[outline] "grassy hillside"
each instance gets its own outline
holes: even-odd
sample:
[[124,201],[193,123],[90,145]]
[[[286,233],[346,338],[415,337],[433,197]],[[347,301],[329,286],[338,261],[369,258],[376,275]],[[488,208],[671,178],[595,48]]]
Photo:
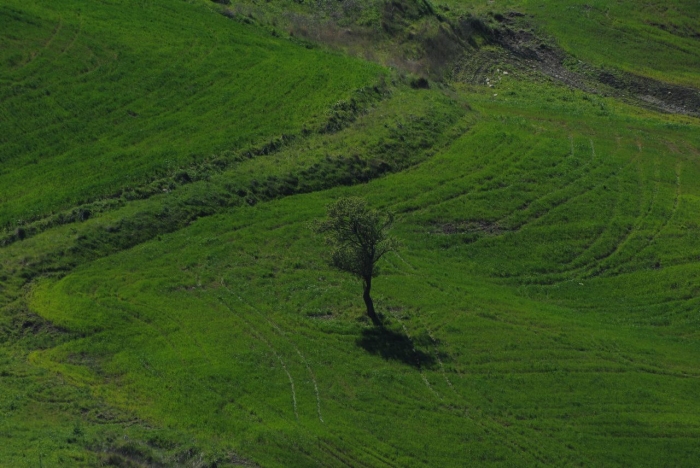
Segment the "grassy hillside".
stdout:
[[427,2],[420,0],[396,0],[389,2],[370,0],[355,0],[347,2],[290,2],[271,0],[263,3],[252,0],[241,0],[223,8],[230,13],[254,18],[262,23],[287,30],[296,35],[323,42],[362,57],[369,57],[395,67],[419,73],[451,72],[445,62],[455,58],[455,50],[463,47],[485,45],[480,40],[471,41],[469,35],[484,33],[487,28],[508,29],[526,42],[534,36],[536,45],[560,48],[568,55],[567,66],[575,69],[582,64],[611,71],[619,70],[665,82],[699,88],[697,70],[700,65],[698,42],[700,38],[700,7],[695,0],[650,0],[641,4],[632,0],[608,1],[571,0],[556,2],[541,0],[450,0]]
[[[31,307],[52,322],[83,337],[32,356],[32,362],[60,373],[124,409],[163,426],[189,431],[201,440],[215,440],[266,465],[460,466],[464,459],[492,464],[581,464],[629,466],[688,465],[698,456],[697,334],[693,312],[697,297],[695,260],[700,250],[694,227],[698,199],[697,124],[641,115],[611,104],[606,115],[590,116],[595,108],[584,95],[551,88],[552,103],[534,101],[539,90],[512,84],[509,100],[497,101],[488,95],[471,94],[471,101],[482,112],[483,120],[440,155],[412,170],[361,187],[294,197],[202,221],[175,234],[81,268],[58,282],[45,282],[32,293]],[[388,324],[386,332],[371,329],[363,316],[358,283],[324,266],[321,245],[310,235],[306,223],[322,215],[324,204],[343,194],[360,194],[400,214],[395,234],[405,242],[405,249],[385,262],[385,275],[377,280],[380,308]]]
[[528,14],[525,22],[554,38],[556,42],[577,59],[602,67],[619,69],[664,81],[700,87],[697,71],[700,64],[698,45],[700,38],[700,6],[694,0],[679,0],[671,1],[653,0],[642,3],[628,0],[614,2],[569,0],[565,2],[554,2],[538,0],[507,0],[495,2],[486,2],[467,0],[450,0],[444,3],[457,10],[487,15],[488,13],[506,15],[511,11]]
[[[694,466],[700,454],[698,303],[700,274],[700,121],[694,117],[659,113],[610,97],[581,91],[536,70],[536,59],[519,60],[497,36],[510,30],[564,50],[570,70],[620,70],[683,86],[698,87],[698,9],[694,2],[529,2],[382,2],[219,4],[207,1],[7,2],[0,6],[0,266],[0,466],[572,466]],[[374,286],[375,303],[386,327],[374,328],[364,314],[360,282],[327,266],[324,244],[309,228],[331,202],[345,195],[364,196],[372,206],[397,213],[393,232],[404,248],[386,257]],[[446,79],[423,81],[408,72],[425,51],[461,43],[443,58]],[[355,35],[347,50],[386,63],[408,52],[416,54],[388,67],[342,54],[341,39]],[[448,29],[492,28],[459,38]],[[312,18],[317,28],[300,40],[299,28]]]
[[108,195],[117,195],[160,174],[172,174],[181,166],[269,141],[282,135],[299,133],[306,124],[312,130],[324,123],[331,105],[350,96],[354,90],[375,83],[382,72],[378,67],[341,56],[308,49],[214,13],[204,2],[187,3],[123,1],[89,5],[68,0],[57,2],[4,2],[0,10],[0,151],[0,226],[6,226]]

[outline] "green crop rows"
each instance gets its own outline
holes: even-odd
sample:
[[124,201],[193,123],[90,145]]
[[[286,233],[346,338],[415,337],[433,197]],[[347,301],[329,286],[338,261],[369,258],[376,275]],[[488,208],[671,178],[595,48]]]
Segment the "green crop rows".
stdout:
[[304,125],[321,124],[330,105],[349,96],[351,91],[374,82],[381,72],[377,66],[314,50],[309,50],[227,19],[199,3],[171,5],[161,2],[117,2],[87,9],[81,2],[63,1],[47,5],[40,2],[5,2],[0,11],[2,50],[0,76],[3,85],[0,94],[0,151],[3,166],[0,175],[0,225],[8,225],[107,195],[117,195],[159,173],[166,173],[183,165],[227,151],[234,151],[286,134],[299,133]]
[[[51,3],[10,1],[0,6],[0,223],[6,226],[0,246],[0,466],[385,466],[694,466],[700,455],[699,317],[700,291],[700,125],[697,118],[658,113],[526,75],[502,74],[494,87],[447,81],[416,90],[412,76],[276,33],[250,19],[226,18],[212,2],[117,1],[88,4],[63,0]],[[672,2],[663,19],[677,26],[675,35],[646,22],[657,2],[635,10],[630,2],[583,5],[573,1],[555,11],[548,2],[510,2],[497,8],[522,10],[576,58],[677,84],[697,86],[698,40],[691,35],[699,12],[692,2]],[[393,232],[403,247],[385,258],[374,284],[375,303],[386,327],[374,328],[364,314],[360,282],[327,266],[323,242],[308,228],[340,196],[363,196],[371,205],[397,214]],[[618,50],[596,49],[580,37],[598,34],[603,44],[620,31],[639,39],[649,27],[648,43],[677,51],[654,50],[642,61],[643,46],[623,42]],[[482,14],[496,6],[458,2],[448,5]],[[615,26],[600,32],[610,17]]]

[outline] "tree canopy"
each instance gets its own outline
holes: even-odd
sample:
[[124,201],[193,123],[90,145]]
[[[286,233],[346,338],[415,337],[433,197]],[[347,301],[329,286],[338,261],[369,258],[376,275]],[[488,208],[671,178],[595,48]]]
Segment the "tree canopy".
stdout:
[[370,294],[372,282],[372,278],[379,274],[377,263],[385,254],[398,248],[398,241],[387,234],[394,220],[393,214],[389,212],[382,212],[369,208],[365,200],[358,197],[345,197],[327,206],[327,218],[316,223],[313,227],[315,232],[325,235],[327,244],[331,247],[330,258],[331,265],[342,271],[350,273],[363,280],[364,288],[364,298],[368,315],[375,325],[382,325],[376,313]]

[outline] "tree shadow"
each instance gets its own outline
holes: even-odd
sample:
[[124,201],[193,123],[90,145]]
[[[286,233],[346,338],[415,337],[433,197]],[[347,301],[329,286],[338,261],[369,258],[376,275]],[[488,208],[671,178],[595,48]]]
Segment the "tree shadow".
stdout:
[[414,342],[406,335],[381,327],[376,327],[369,329],[363,329],[361,337],[356,340],[356,344],[371,354],[378,355],[387,360],[393,360],[398,361],[416,368],[431,368],[435,363],[435,359],[433,356],[415,348]]

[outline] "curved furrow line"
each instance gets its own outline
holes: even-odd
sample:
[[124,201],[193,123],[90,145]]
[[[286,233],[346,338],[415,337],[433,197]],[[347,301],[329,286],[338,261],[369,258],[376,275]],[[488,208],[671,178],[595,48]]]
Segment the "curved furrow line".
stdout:
[[[586,263],[583,267],[563,268],[560,270],[555,270],[548,274],[538,275],[537,279],[539,284],[547,284],[552,285],[561,283],[571,281],[571,274],[579,273],[587,267],[591,263]],[[600,188],[605,184],[609,183],[612,178],[619,178],[619,175],[625,171],[633,164],[637,162],[639,155],[638,155],[626,164],[611,173],[597,184],[585,191],[567,200],[566,203],[579,198],[584,195]],[[555,209],[563,205],[563,203],[552,208],[541,215],[543,216]],[[561,265],[565,267],[571,264],[567,263]],[[535,220],[541,218],[541,216],[535,219]],[[578,256],[574,258],[574,260],[579,257]],[[566,277],[561,276],[566,274]]]
[[570,155],[569,155],[572,159],[575,155],[574,144],[574,139],[572,134],[571,133],[569,137],[570,143]]
[[645,246],[637,252],[625,262],[621,263],[611,274],[619,274],[622,266],[628,264],[647,250],[650,246],[654,244],[663,231],[667,228],[676,214],[679,205],[681,193],[681,180],[682,162],[679,161],[676,166],[676,188],[674,200],[671,212],[668,217],[665,218],[664,221],[652,235]]
[[[566,189],[573,184],[582,180],[583,174],[587,173],[586,177],[590,177],[592,170],[595,170],[603,162],[599,160],[599,162],[594,166],[595,158],[591,158],[571,172],[567,174],[568,182],[558,188],[557,191],[565,190]],[[569,156],[560,160],[556,167],[558,167],[566,162],[567,160],[574,159],[575,153],[573,140],[573,136],[570,136],[570,152]],[[541,197],[536,198],[527,203],[531,204],[552,193],[549,192]],[[501,221],[507,217],[506,215],[498,221]]]
[[[245,324],[253,337],[267,346],[276,357],[282,366],[287,376],[290,383],[292,394],[292,398],[296,419],[298,420],[295,391],[293,379],[281,358],[272,345],[259,334],[256,331],[252,324],[239,315],[234,312],[223,300],[217,298],[222,305],[237,319]],[[162,330],[154,325],[135,316],[127,310],[122,309],[133,319],[141,324],[143,324],[157,332],[172,350],[177,354],[183,368],[187,367],[182,355],[172,342]],[[203,382],[206,388],[215,394],[223,398],[227,395],[209,383]],[[179,321],[175,319],[168,314],[162,314],[159,318],[165,317],[177,324],[182,325]],[[245,413],[250,410],[237,402],[233,402],[235,406]],[[156,312],[162,313],[162,311],[156,308],[149,306],[145,307]],[[211,359],[207,353],[202,354],[211,365]],[[270,429],[270,426],[260,420],[264,427]],[[140,306],[145,304],[138,303]],[[205,349],[201,346],[200,349]]]
[[[296,344],[289,337],[278,325],[277,323],[272,320],[250,303],[244,300],[240,295],[236,295],[240,301],[247,305],[251,309],[255,311],[257,315],[264,319],[271,327],[293,347],[307,370],[311,378],[315,393],[317,410],[317,414],[320,422],[324,423],[321,411],[321,400],[316,377],[307,360]],[[224,287],[229,293],[234,294],[228,287],[224,286]]]
[[[158,92],[162,92],[163,88],[159,82],[157,77],[168,71],[180,69],[186,61],[200,41],[195,39],[190,44],[188,48],[178,53],[178,60],[172,63],[166,69],[159,69],[157,75],[152,74],[146,75],[146,77],[137,84],[133,85],[142,88],[148,88],[149,83],[151,89],[144,94],[141,94],[102,114],[100,121],[95,124],[101,126],[101,122],[107,119],[116,113],[124,110],[141,100],[146,100]],[[118,57],[119,53],[116,51],[114,61],[112,62],[115,66],[119,67]],[[113,71],[117,71],[116,67]],[[106,75],[108,77],[109,70]]]
[[[561,264],[562,269],[555,270],[548,274],[539,276],[542,284],[554,285],[568,281],[572,281],[570,275],[580,273],[586,269],[593,261],[587,263],[581,266],[572,268],[565,268],[568,266],[592,247],[591,243],[584,251],[569,261]],[[639,154],[626,164],[611,173],[604,179],[590,189],[571,198],[567,202],[577,199],[584,195],[600,188],[605,184],[609,183],[610,179],[615,178],[619,181],[619,176],[631,166],[639,160],[640,156]],[[601,238],[602,232],[593,241],[594,243]],[[557,205],[547,212],[557,208],[562,205]],[[566,277],[561,276],[566,274]]]
[[[577,184],[585,184],[594,176],[595,172],[603,163],[594,164],[590,161],[577,170],[571,173],[569,177],[570,180],[554,191],[550,191],[527,202],[517,211],[512,212],[496,220],[494,224],[501,226],[509,219],[519,215],[520,212],[531,210],[532,205],[540,203],[548,199],[555,199],[567,191],[574,190]],[[562,205],[583,195],[595,189],[600,184],[588,189],[583,188],[583,192],[577,193],[568,198],[553,204],[541,213],[536,213],[515,226],[507,230],[517,230],[521,229],[530,222],[535,221]],[[584,174],[579,176],[580,172]]]
[[[611,262],[621,255],[625,248],[632,240],[640,235],[639,233],[645,220],[650,217],[655,206],[656,205],[660,182],[660,176],[658,167],[660,163],[657,157],[655,161],[654,181],[655,181],[649,205],[645,212],[638,217],[635,224],[628,233],[623,241],[617,245],[615,249],[605,256],[597,260],[600,262],[607,261],[606,264]],[[595,271],[590,273],[590,276],[595,276],[606,269],[606,265],[597,265]]]
[[399,251],[392,251],[392,255],[393,254],[401,260],[401,262],[408,266],[413,272],[417,271],[417,269],[403,258],[398,252]]
[[[45,65],[49,67],[57,61],[61,56],[65,55],[67,51],[71,49],[74,45],[77,39],[80,35],[82,31],[83,25],[83,17],[78,13],[79,23],[74,35],[71,39],[61,50],[61,51],[48,61]],[[65,80],[57,83],[62,83],[68,80]],[[50,40],[53,41],[53,36]],[[28,77],[24,77],[25,80]]]
[[[361,445],[355,448],[368,455],[374,459],[380,462],[385,466],[392,468],[397,468],[397,465],[386,459],[380,454],[373,452],[363,445]],[[394,447],[391,444],[390,447]],[[376,464],[371,466],[377,466]]]
[[[199,40],[194,39],[191,43],[188,49],[184,51],[181,51],[177,54],[179,59],[166,68],[158,70],[158,75],[151,74],[147,75],[146,78],[139,83],[141,88],[147,88],[150,83],[152,89],[144,94],[139,95],[127,102],[115,108],[108,112],[103,114],[103,120],[117,112],[125,109],[132,105],[139,100],[146,99],[158,92],[162,92],[163,88],[156,77],[168,71],[180,69],[185,61],[186,62],[190,54],[195,48],[195,46],[199,44]],[[118,65],[118,58],[113,62]],[[118,56],[118,52],[115,54]]]
[[[246,324],[248,328],[254,337],[266,345],[277,359],[288,378],[290,384],[292,401],[295,418],[299,421],[296,393],[294,381],[283,359],[274,347],[260,334],[257,331],[249,321],[244,318],[239,314],[236,314],[230,306],[224,302],[221,298],[217,298],[222,305],[228,309],[231,314]],[[241,302],[245,302],[241,298]]]
[[469,414],[468,402],[460,393],[455,390],[455,393],[460,400],[464,408],[464,412],[455,408],[450,410],[455,414],[467,418],[484,431],[496,433],[499,437],[500,443],[511,451],[516,454],[524,454],[539,463],[545,466],[553,466],[546,461],[540,449],[532,446],[532,442],[526,435],[507,430],[502,423],[490,416],[484,415],[481,418],[473,417]]
[[[387,460],[380,454],[374,452],[370,450],[363,444],[357,445],[353,445],[349,446],[354,450],[355,450],[370,456],[371,458],[380,462],[383,466],[387,466],[391,468],[396,468],[396,465]],[[359,462],[364,466],[368,466],[373,467],[380,466],[375,463],[369,464],[369,466],[366,462],[360,461],[355,459],[354,462]],[[331,431],[334,435],[342,437],[342,434],[338,434],[337,431]],[[397,447],[388,443],[387,445],[395,450],[397,449]],[[331,445],[326,440],[325,443]],[[356,464],[349,466],[357,466]],[[348,457],[350,456],[346,454]]]
[[[625,311],[644,311],[655,308],[666,306],[675,306],[674,309],[680,310],[690,311],[697,307],[696,303],[700,303],[700,296],[695,296],[695,297],[675,299],[671,299],[664,301],[646,303],[639,305],[625,306]],[[610,308],[606,307],[590,306],[589,308],[581,310],[590,310],[588,309],[604,312],[614,312],[619,311],[619,308],[611,306],[610,304]]]
[[[478,172],[463,174],[451,179],[445,181],[443,185],[451,184],[454,188],[463,187],[457,192],[443,197],[439,197],[437,202],[423,205],[419,211],[424,211],[435,208],[474,193],[483,193],[492,191],[490,190],[484,190],[476,192],[464,187],[465,185],[489,182],[499,180],[498,176],[508,175],[503,169],[511,167],[531,155],[537,149],[536,145],[527,152],[521,152],[513,151],[509,157],[504,159],[500,159],[494,164],[490,164],[484,167]],[[490,153],[494,154],[495,150]]]
[[[124,103],[104,114],[103,117],[113,115],[127,109],[135,103],[154,95],[160,91],[159,87],[155,87],[144,95],[137,96],[125,103]],[[214,52],[215,47],[210,47],[205,54],[197,55],[197,59],[190,63],[198,63],[202,62],[210,55]],[[46,132],[48,127],[36,128],[21,132],[26,136],[30,136],[37,133]],[[193,41],[186,53],[181,54],[182,62],[186,59],[199,43],[198,41]],[[206,91],[210,86],[208,86],[188,98],[180,107],[184,106],[189,102],[195,100],[202,91]],[[97,121],[94,121],[94,125],[99,126],[103,124],[105,118],[102,118]],[[171,114],[177,112],[177,110],[172,110],[160,115],[164,117]],[[92,70],[85,73],[91,73],[104,65],[100,63]],[[177,63],[170,67],[170,69],[176,69]],[[62,126],[64,124],[55,124],[54,127]],[[63,81],[67,83],[71,80],[67,79]]]
[[437,359],[441,366],[444,379],[459,401],[464,410],[449,407],[450,412],[461,417],[465,417],[485,430],[498,433],[501,437],[504,446],[508,447],[515,453],[521,453],[529,455],[538,462],[544,465],[550,465],[544,458],[540,451],[532,447],[530,442],[525,436],[509,431],[499,422],[492,417],[486,416],[482,419],[473,418],[469,413],[469,405],[468,400],[459,393],[447,376],[437,350],[437,342],[429,328],[426,328],[427,333],[434,345],[434,352]]
[[[590,183],[595,171],[603,164],[601,158],[592,158],[590,164],[586,163],[585,168],[592,166],[593,170],[589,172],[585,178],[577,178],[573,176],[571,181],[555,191],[546,194],[530,202],[526,208],[520,211],[523,212],[530,211],[533,204],[541,202],[548,199],[552,200],[547,202],[552,206],[544,207],[543,211],[534,213],[529,216],[525,213],[525,219],[518,222],[512,228],[512,230],[517,230],[543,217],[559,207],[588,193],[602,186],[612,178],[632,164],[636,159],[630,162],[616,171],[612,171],[599,182],[591,187],[586,188],[586,184]],[[516,212],[497,221],[498,224],[503,224],[510,217],[517,215]],[[564,199],[558,200],[570,190],[575,193],[571,196]],[[593,165],[593,161],[601,161],[597,165]],[[576,193],[577,188],[582,191]],[[576,187],[576,185],[583,185],[580,187]]]
[[625,365],[630,367],[630,371],[659,375],[684,379],[691,378],[700,379],[700,373],[688,373],[681,371],[670,371],[663,367],[655,365],[640,363],[631,358],[624,355],[619,350],[609,351],[608,350],[609,356],[601,356],[599,359],[612,363]]
[[446,383],[449,387],[454,393],[455,395],[460,396],[456,390],[453,384],[448,377],[443,363],[439,355],[437,345],[437,341],[428,327],[427,329],[426,327],[427,333],[433,344],[433,350],[440,367],[442,375]]
[[389,310],[389,312],[397,321],[401,326],[408,339],[411,340],[411,344],[414,354],[417,366],[419,370],[422,379],[426,386],[434,396],[440,400],[443,400],[443,397],[435,390],[426,377],[416,349],[414,345],[410,334],[407,328],[403,322],[393,311]]
[[[84,47],[91,52],[91,57],[96,57],[96,64],[91,68],[87,69],[75,76],[84,81],[86,76],[94,73],[101,69],[106,63],[111,63],[116,64],[119,57],[119,54],[105,46],[103,52],[104,50],[104,54],[97,55],[94,48],[85,43]],[[75,80],[71,77],[65,77],[67,78],[55,82],[55,86],[59,87],[63,85],[72,83]],[[106,55],[112,55],[111,59]],[[99,48],[98,51],[102,52]]]
[[16,69],[19,70],[25,69],[29,65],[41,54],[42,50],[48,49],[55,38],[61,30],[63,25],[63,17],[59,16],[57,25],[52,32],[48,40],[43,44],[41,49],[30,54],[29,60]]
[[[611,255],[614,250],[600,258],[593,257],[593,259],[578,261],[586,256],[589,252],[593,251],[606,240],[605,235],[610,229],[612,222],[620,215],[620,201],[624,194],[622,188],[622,178],[617,176],[618,192],[612,212],[608,221],[595,238],[580,252],[569,261],[562,263],[562,265],[567,265],[573,268],[563,269],[564,272],[570,273],[584,270],[593,264],[597,264],[601,259],[606,258]],[[628,231],[624,236],[623,242],[629,238],[631,231]],[[618,242],[615,249],[619,248],[620,243]],[[641,187],[641,179],[638,185]]]
[[[484,162],[484,166],[476,169],[476,172],[468,173],[455,173],[454,177],[449,177],[435,182],[435,186],[445,185],[449,183],[454,183],[477,175],[481,175],[484,171],[492,167],[492,164],[495,158],[488,158],[499,148],[506,144],[501,142],[488,153],[483,153],[479,159],[475,162],[479,163]],[[401,198],[401,204],[404,205],[414,202],[425,196],[425,192],[421,191],[412,196],[406,196]],[[424,211],[424,207],[429,207],[432,205],[423,203],[417,208],[410,212]],[[515,151],[511,156],[511,157],[515,157]],[[439,204],[440,200],[436,203]]]
[[[567,265],[573,268],[565,268],[559,271],[572,272],[584,269],[592,263],[597,261],[594,257],[593,259],[578,261],[582,258],[586,257],[587,254],[592,251],[605,240],[605,234],[610,230],[610,226],[615,218],[620,206],[621,190],[618,190],[618,195],[615,199],[615,204],[612,210],[612,213],[608,221],[587,246],[571,259],[561,265]],[[618,177],[618,189],[621,184],[621,180]]]
[[[162,113],[160,117],[165,117],[169,115],[175,114],[195,100],[202,91],[216,86],[221,80],[210,83],[211,84],[179,102],[177,107],[173,107],[169,112]],[[201,64],[213,54],[219,48],[219,41],[217,38],[216,45],[208,47],[207,46],[206,53],[196,55],[196,59],[188,63],[188,68],[195,68],[195,65]],[[196,40],[190,47],[185,54],[181,55],[184,61],[188,55],[189,56],[195,48],[195,46],[201,44]],[[155,89],[147,94],[150,95],[159,90],[160,89]],[[132,104],[142,98],[143,96],[129,103]]]
[[[102,125],[106,119],[118,112],[123,111],[137,102],[148,98],[163,89],[160,85],[153,85],[151,90],[144,94],[138,95],[114,108],[106,112],[102,113],[100,119],[92,120],[88,123],[86,130],[92,126],[98,126]],[[179,60],[171,64],[168,68],[159,70],[160,75],[169,70],[177,70],[187,59],[187,58],[199,42],[198,40],[194,40],[186,51],[182,51],[178,56]],[[118,60],[118,52],[115,52],[113,61],[111,63],[115,66],[110,69],[105,70],[105,77],[116,71],[119,65]],[[73,77],[66,77],[65,79],[57,81],[51,85],[64,87],[74,83]],[[29,137],[35,134],[46,132],[47,127],[28,130],[23,132],[24,137]],[[79,76],[83,79],[86,75],[94,72],[103,67],[104,62],[100,62],[97,66]],[[152,75],[147,75],[145,79],[140,81],[142,85],[145,80],[155,84],[156,78]],[[49,127],[60,127],[64,125],[63,123],[58,123]],[[213,51],[211,47],[203,57],[207,56]],[[196,63],[205,58],[201,57],[192,63]]]
[[384,264],[390,268],[389,272],[382,267],[382,272],[384,273],[401,275],[402,276],[410,276],[412,273],[407,273],[402,270],[399,265],[391,260],[387,254],[383,258]]
[[[279,354],[271,343],[258,333],[252,324],[239,315],[234,313],[235,318],[243,322],[246,327],[250,330],[253,337],[267,346],[272,352],[278,360],[284,369],[292,389],[293,401],[296,404],[295,393],[295,388],[291,374],[284,364]],[[381,456],[374,453],[361,446],[362,451],[370,455],[387,466],[393,467],[394,465],[381,458]],[[338,457],[338,452],[327,443],[326,447],[323,451],[338,460],[343,457]],[[358,460],[354,459],[348,455],[344,456],[349,459],[341,462],[347,466],[358,466]],[[209,384],[206,384],[207,388],[214,393],[220,396],[226,396],[221,391]],[[227,288],[231,295],[235,296],[245,304],[252,308],[252,306]],[[230,312],[235,312],[220,298],[218,298],[220,303]],[[279,331],[284,337],[288,336],[272,322],[268,321],[268,323]],[[147,308],[157,312],[163,312],[155,308],[139,303]],[[318,390],[313,373],[309,367],[307,367],[312,376],[317,392]],[[318,405],[319,419],[323,422],[320,412],[320,399],[317,401]],[[248,411],[238,403],[234,404],[244,411]],[[301,358],[305,360],[301,352],[297,350]],[[295,415],[298,421],[298,415],[295,410]],[[207,356],[207,360],[211,363],[211,359]],[[174,323],[179,323],[177,320],[173,319]],[[362,463],[362,466],[371,466],[366,464]],[[268,428],[270,426],[263,424]]]
[[529,456],[543,466],[557,466],[547,462],[538,447],[532,447],[532,439],[527,439],[525,435],[520,435],[513,431],[508,431],[501,422],[489,416],[485,416],[483,420],[479,420],[467,416],[478,425],[488,431],[494,432],[500,436],[503,445],[509,448],[515,453],[521,453]]
[[365,463],[352,457],[346,453],[340,453],[338,449],[327,441],[319,437],[318,440],[320,449],[330,455],[335,459],[345,466],[351,467],[364,466],[362,467],[372,468],[372,466]]
[[[59,56],[67,54],[65,53],[72,48],[76,41],[82,31],[83,25],[83,19],[82,15],[78,14],[79,20],[79,25],[77,29],[75,34],[70,42],[63,49],[59,54]],[[52,60],[52,64],[55,61],[57,57]]]

